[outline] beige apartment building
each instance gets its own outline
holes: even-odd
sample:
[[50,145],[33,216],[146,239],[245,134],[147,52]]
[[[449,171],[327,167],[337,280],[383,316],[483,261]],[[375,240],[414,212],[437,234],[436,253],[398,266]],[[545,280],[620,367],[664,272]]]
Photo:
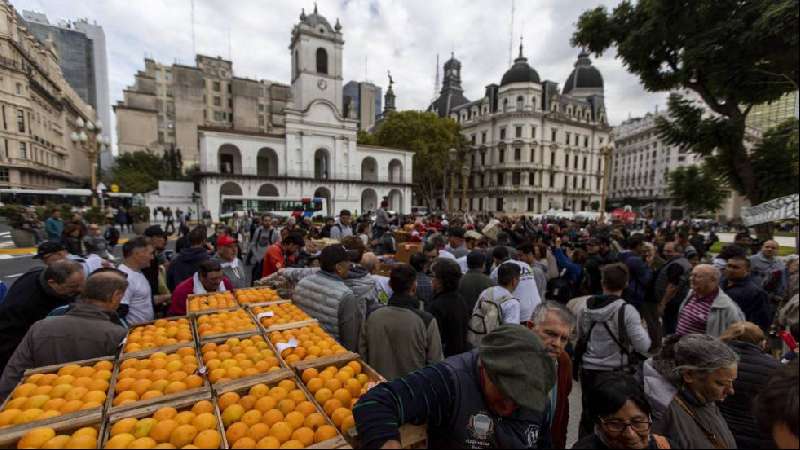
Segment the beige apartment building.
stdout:
[[123,100],[113,107],[116,114],[119,153],[147,150],[160,154],[173,147],[181,150],[184,170],[199,163],[198,142],[198,128],[226,131],[238,131],[262,134],[281,134],[285,132],[285,108],[290,96],[290,86],[270,81],[247,79],[234,76],[232,62],[221,58],[197,55],[195,67],[177,64],[163,65],[149,58],[145,58],[145,69],[136,73],[134,84],[123,91]]
[[0,0],[0,188],[18,188],[51,189],[66,187],[88,187],[90,182],[91,165],[85,148],[72,142],[69,136],[75,131],[78,118],[93,122],[97,119],[94,110],[80,98],[64,78],[58,63],[58,54],[52,41],[40,42],[25,28],[25,24],[11,4],[5,0]]

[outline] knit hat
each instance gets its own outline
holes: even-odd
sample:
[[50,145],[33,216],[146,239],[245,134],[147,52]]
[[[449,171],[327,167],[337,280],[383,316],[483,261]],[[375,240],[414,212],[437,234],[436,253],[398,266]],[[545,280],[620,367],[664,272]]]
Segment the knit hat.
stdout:
[[552,389],[556,382],[556,369],[554,363],[536,334],[523,326],[514,324],[504,324],[484,337],[479,347],[479,358],[488,376],[501,392],[520,406],[533,411],[543,412]]

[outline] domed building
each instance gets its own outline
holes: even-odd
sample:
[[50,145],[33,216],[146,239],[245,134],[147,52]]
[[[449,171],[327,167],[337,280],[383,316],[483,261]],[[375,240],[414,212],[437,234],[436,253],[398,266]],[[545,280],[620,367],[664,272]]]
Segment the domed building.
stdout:
[[[542,214],[549,210],[592,211],[599,208],[604,170],[601,148],[609,144],[610,127],[607,123],[602,75],[592,64],[587,52],[581,51],[562,89],[554,81],[544,80],[524,55],[524,49],[520,44],[519,55],[497,83],[486,85],[484,96],[478,100],[459,104],[457,96],[444,97],[446,90],[443,86],[442,95],[429,109],[457,121],[471,146],[462,175],[454,181],[459,191],[466,189],[466,205],[458,199],[454,207],[461,210],[499,212],[514,214]],[[460,62],[458,84],[460,89]]]

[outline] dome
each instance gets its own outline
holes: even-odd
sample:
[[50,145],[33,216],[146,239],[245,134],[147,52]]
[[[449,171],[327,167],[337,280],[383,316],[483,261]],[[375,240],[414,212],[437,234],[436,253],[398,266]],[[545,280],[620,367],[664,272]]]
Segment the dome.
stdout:
[[301,23],[311,28],[315,29],[324,28],[328,32],[332,33],[337,32],[340,27],[337,20],[337,29],[333,28],[325,17],[319,14],[316,3],[312,14],[306,15],[304,9],[301,13],[300,18]]
[[515,60],[513,66],[502,76],[501,86],[513,83],[540,83],[540,79],[538,73],[528,64],[528,60],[522,55],[522,45],[520,45],[520,56]]
[[573,70],[566,81],[562,93],[567,94],[573,91],[573,89],[604,89],[604,82],[601,73],[592,64],[587,52],[584,50],[580,53]]

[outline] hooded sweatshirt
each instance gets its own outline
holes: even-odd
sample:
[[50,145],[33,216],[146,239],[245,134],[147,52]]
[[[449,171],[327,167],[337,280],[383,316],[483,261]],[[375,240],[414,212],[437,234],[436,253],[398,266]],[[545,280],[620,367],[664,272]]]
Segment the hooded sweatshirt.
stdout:
[[[581,311],[578,322],[578,334],[579,338],[590,332],[587,349],[583,356],[583,368],[588,370],[607,371],[617,370],[628,365],[628,359],[613,339],[619,340],[619,308],[626,307],[624,317],[626,329],[630,345],[634,351],[644,354],[649,350],[651,343],[650,337],[642,324],[641,318],[637,310],[620,297],[607,295],[601,295],[588,298],[586,309]],[[607,323],[609,329],[613,334],[613,338],[602,324]]]
[[188,278],[192,277],[198,270],[201,262],[210,258],[210,257],[205,247],[192,247],[182,249],[179,255],[173,260],[168,269],[167,274],[167,285],[170,291],[174,291],[178,285]]

